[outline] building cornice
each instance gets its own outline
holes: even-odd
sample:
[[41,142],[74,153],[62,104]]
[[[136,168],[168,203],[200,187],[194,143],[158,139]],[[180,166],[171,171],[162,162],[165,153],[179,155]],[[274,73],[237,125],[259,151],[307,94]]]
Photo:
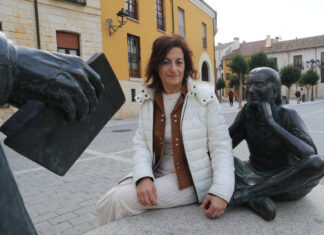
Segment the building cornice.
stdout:
[[217,18],[217,12],[211,7],[206,3],[204,1],[200,0],[190,0],[190,1],[204,12],[212,18]]
[[265,50],[266,54],[271,54],[282,53],[291,52],[305,50],[309,50],[321,48],[324,48],[324,46],[314,46],[310,47],[296,48],[289,49],[286,49],[274,51],[266,51]]

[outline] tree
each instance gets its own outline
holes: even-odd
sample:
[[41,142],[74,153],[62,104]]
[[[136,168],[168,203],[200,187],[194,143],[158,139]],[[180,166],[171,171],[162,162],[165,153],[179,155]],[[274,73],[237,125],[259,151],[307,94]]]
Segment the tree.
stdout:
[[287,65],[282,68],[280,72],[281,82],[282,84],[288,88],[287,103],[289,103],[290,93],[290,87],[294,84],[299,80],[301,76],[301,72],[300,69],[292,65]]
[[249,61],[249,65],[250,69],[251,70],[258,67],[269,67],[275,69],[277,72],[278,70],[278,69],[277,65],[274,60],[274,59],[268,57],[264,52],[261,51],[257,53],[254,53]]
[[312,94],[313,92],[313,86],[316,85],[319,78],[318,74],[313,70],[308,70],[308,71],[302,74],[300,79],[299,81],[299,85],[301,86],[305,86],[307,90],[307,101],[309,101],[309,88],[312,87]]
[[233,56],[231,62],[229,66],[231,69],[233,73],[237,74],[239,82],[239,107],[241,110],[242,106],[242,88],[244,75],[248,73],[249,71],[249,66],[248,64],[242,55],[238,53]]
[[219,98],[220,96],[220,102],[222,99],[222,88],[223,90],[226,86],[225,80],[222,78],[221,78],[217,80],[216,85],[216,90],[220,90],[220,94]]
[[269,67],[277,71],[279,71],[278,68],[276,61],[272,58],[269,58],[269,62],[268,67]]

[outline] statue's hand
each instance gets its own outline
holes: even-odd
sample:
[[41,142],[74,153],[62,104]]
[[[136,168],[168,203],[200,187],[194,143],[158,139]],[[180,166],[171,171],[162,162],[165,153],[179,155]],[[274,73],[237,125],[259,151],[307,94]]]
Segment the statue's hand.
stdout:
[[273,121],[273,117],[272,113],[271,106],[268,102],[260,102],[257,107],[258,109],[258,114],[260,119],[265,122],[269,124]]
[[56,105],[60,108],[67,114],[67,118],[71,120],[76,119],[80,119],[85,116],[94,109],[98,102],[98,97],[104,92],[104,87],[98,74],[90,68],[90,66],[79,57],[55,53],[50,53],[43,51],[22,47],[16,47],[17,57],[16,63],[17,67],[16,75],[14,79],[13,92],[23,95],[29,98],[36,99]]

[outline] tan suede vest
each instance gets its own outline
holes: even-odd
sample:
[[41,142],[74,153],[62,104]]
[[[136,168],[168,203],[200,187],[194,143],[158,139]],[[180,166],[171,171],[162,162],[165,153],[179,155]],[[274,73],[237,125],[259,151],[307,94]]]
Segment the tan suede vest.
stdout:
[[[172,143],[172,148],[175,168],[179,186],[179,189],[183,189],[193,185],[193,182],[185,154],[181,133],[180,126],[180,120],[181,116],[182,108],[187,90],[186,86],[182,86],[181,94],[171,113],[171,121]],[[161,161],[163,154],[164,145],[165,125],[166,120],[165,115],[164,106],[163,102],[162,91],[157,91],[156,93],[154,105],[154,134],[153,145],[155,156],[155,161],[154,165],[153,170],[157,168]]]

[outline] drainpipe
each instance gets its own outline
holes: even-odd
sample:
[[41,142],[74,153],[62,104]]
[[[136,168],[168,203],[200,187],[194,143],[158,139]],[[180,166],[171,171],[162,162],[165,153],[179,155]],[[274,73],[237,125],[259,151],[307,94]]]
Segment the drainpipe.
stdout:
[[171,0],[172,15],[172,34],[174,34],[174,2],[175,1]]
[[40,49],[41,49],[40,38],[39,22],[38,11],[38,4],[37,0],[34,0],[35,17],[36,27],[37,44],[37,48]]

